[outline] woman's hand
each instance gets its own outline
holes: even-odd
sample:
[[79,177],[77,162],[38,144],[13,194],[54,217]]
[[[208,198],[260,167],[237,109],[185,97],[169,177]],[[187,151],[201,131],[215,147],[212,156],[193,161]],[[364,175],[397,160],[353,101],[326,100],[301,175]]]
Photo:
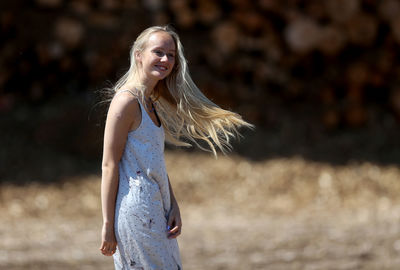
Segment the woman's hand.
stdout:
[[110,225],[106,224],[103,224],[102,233],[102,243],[100,247],[101,248],[99,248],[103,255],[107,256],[111,256],[115,253],[117,244],[114,231],[114,227]]
[[175,238],[181,234],[182,220],[181,222],[180,210],[177,203],[176,202],[172,203],[170,212],[168,218],[168,224],[167,222],[168,228],[168,238],[170,239]]

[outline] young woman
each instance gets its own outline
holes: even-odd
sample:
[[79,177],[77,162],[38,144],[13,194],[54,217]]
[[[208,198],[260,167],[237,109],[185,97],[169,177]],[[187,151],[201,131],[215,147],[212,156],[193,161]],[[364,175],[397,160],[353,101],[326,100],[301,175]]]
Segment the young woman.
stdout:
[[164,160],[164,140],[179,146],[189,146],[188,140],[203,149],[198,143],[198,139],[205,141],[215,156],[217,147],[224,153],[231,148],[230,138],[240,135],[237,130],[240,126],[252,127],[237,114],[222,109],[205,97],[193,82],[189,74],[181,43],[177,34],[168,27],[155,26],[147,29],[140,34],[134,43],[130,53],[131,62],[129,70],[114,86],[115,94],[111,102],[107,116],[104,138],[101,193],[103,218],[101,252],[107,256],[113,255],[116,269],[182,269],[178,244],[176,238],[181,232],[182,224],[179,207],[169,182]]

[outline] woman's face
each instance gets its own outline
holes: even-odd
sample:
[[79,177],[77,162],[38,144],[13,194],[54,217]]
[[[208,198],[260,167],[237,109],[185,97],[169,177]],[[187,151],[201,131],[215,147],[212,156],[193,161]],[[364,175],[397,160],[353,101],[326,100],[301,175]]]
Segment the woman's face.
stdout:
[[175,43],[172,37],[168,33],[160,31],[155,33],[151,34],[148,40],[144,49],[136,55],[137,61],[141,63],[142,70],[146,79],[155,80],[161,80],[168,76],[171,72],[174,66],[175,62],[175,56],[176,52]]

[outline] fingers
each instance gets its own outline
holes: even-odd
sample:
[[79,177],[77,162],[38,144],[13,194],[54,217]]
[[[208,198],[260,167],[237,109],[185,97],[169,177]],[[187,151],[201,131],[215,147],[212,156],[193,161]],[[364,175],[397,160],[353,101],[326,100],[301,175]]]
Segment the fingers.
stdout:
[[169,233],[168,237],[169,239],[174,238],[175,238],[181,234],[181,226],[177,226],[173,227],[172,229],[170,229],[168,233]]
[[102,233],[102,242],[100,248],[99,248],[102,254],[106,256],[112,256],[116,251],[117,242],[115,237],[114,230],[114,229],[106,224],[103,224]]
[[104,242],[103,242],[99,249],[100,249],[101,253],[106,256],[112,256],[116,251],[116,243]]
[[172,211],[168,218],[168,224],[167,222],[168,228],[168,238],[175,238],[181,234],[182,221],[181,220],[179,213],[174,213],[176,212]]
[[172,234],[174,234],[178,232],[179,231],[179,227],[177,226],[173,227],[169,232]]
[[101,250],[101,253],[106,256],[112,256],[116,251],[116,249],[111,250],[113,249],[108,249],[106,250]]
[[180,215],[171,215],[168,218],[168,220],[167,225],[170,227],[179,226],[183,225],[182,224],[181,220]]

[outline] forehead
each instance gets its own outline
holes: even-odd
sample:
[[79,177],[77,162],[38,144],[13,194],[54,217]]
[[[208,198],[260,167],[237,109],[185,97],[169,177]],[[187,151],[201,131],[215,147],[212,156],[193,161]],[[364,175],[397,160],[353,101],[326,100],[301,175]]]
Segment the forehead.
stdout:
[[163,48],[167,50],[175,50],[175,43],[171,35],[165,32],[155,32],[150,35],[148,40],[147,43],[147,47],[151,48],[152,47],[159,47]]

